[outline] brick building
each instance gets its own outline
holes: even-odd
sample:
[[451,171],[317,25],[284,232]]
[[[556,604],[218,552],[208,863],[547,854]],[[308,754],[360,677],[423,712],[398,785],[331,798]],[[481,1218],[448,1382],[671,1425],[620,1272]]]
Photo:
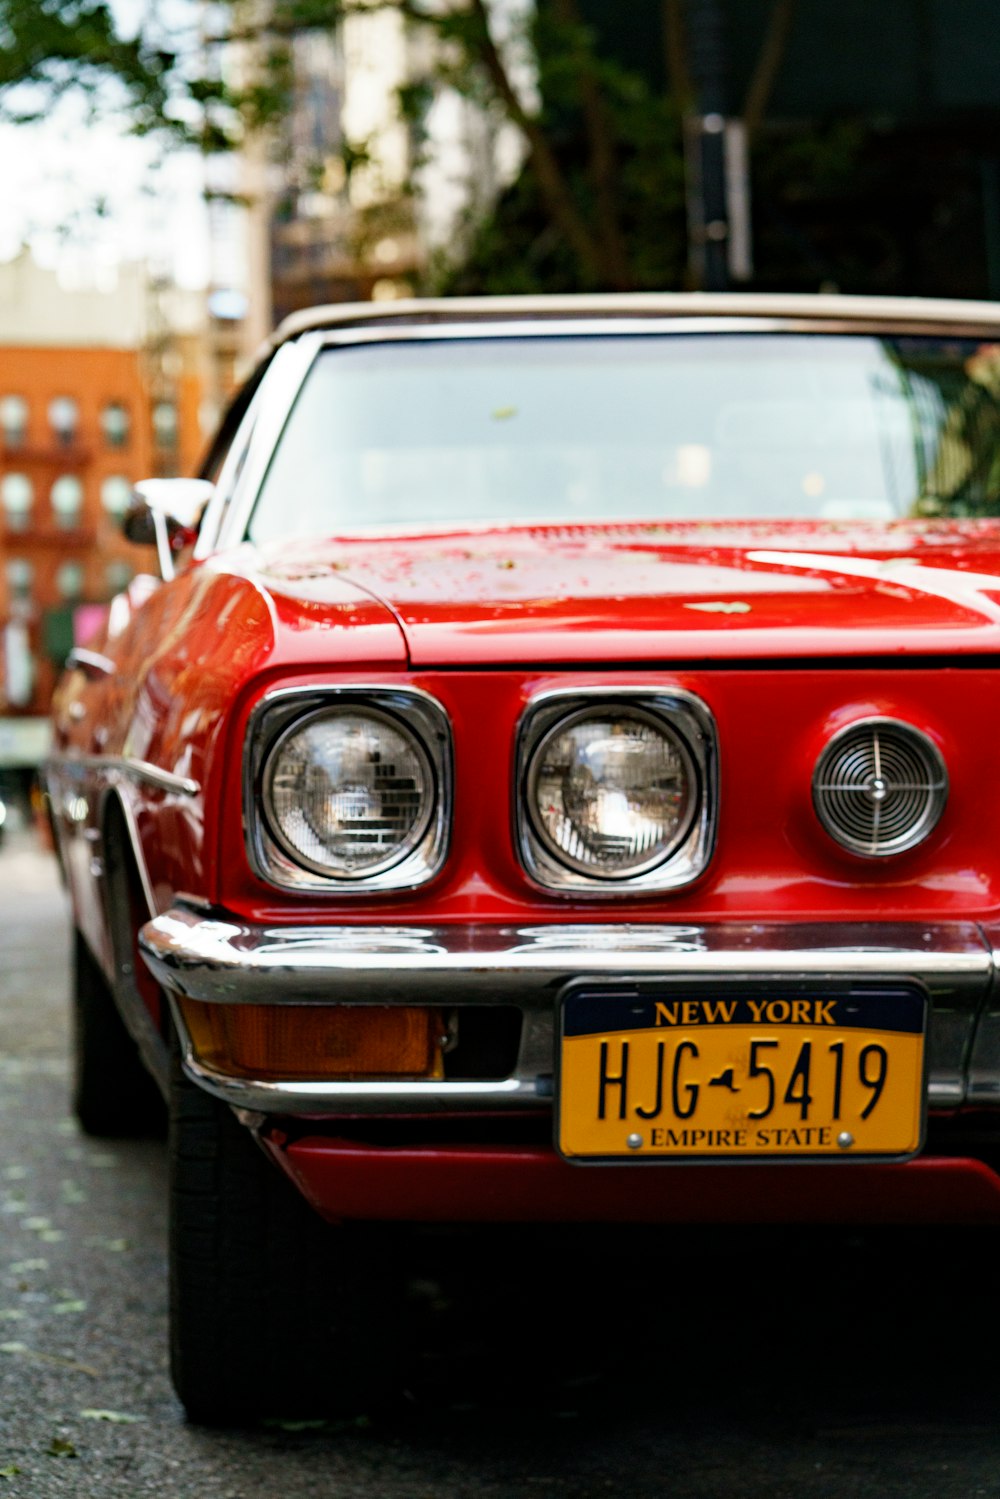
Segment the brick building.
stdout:
[[119,524],[137,479],[193,471],[202,445],[203,340],[193,319],[171,326],[167,308],[132,267],[112,291],[67,291],[25,255],[0,267],[0,625],[4,643],[0,674],[0,763],[16,763],[39,738],[28,723],[45,715],[56,675],[76,635],[85,630],[94,606],[104,605],[138,571],[155,571],[155,556],[124,541]]

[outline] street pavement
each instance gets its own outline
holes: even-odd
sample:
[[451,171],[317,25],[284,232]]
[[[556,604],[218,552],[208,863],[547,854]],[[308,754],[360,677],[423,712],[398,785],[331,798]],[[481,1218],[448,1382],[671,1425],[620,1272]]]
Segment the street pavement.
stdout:
[[51,861],[22,832],[0,850],[0,1390],[0,1492],[40,1499],[63,1495],[313,1499],[507,1499],[515,1495],[692,1499],[969,1499],[1000,1496],[999,1242],[972,1232],[697,1232],[515,1229],[407,1235],[411,1364],[392,1407],[346,1423],[266,1423],[244,1430],[202,1430],[187,1425],[168,1382],[165,1347],[165,1155],[160,1141],[106,1143],[81,1137],[68,1113],[67,910]]

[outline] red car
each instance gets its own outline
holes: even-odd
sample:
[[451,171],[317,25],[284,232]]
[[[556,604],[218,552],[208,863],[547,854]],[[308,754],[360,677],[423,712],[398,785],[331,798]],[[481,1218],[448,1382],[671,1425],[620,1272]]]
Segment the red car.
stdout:
[[163,580],[140,578],[111,605],[105,635],[73,654],[57,695],[49,792],[75,919],[76,1104],[84,1129],[101,1134],[146,1129],[167,1097],[171,1163],[171,1323],[174,1382],[194,1419],[357,1404],[380,1373],[394,1317],[386,1222],[1000,1219],[1000,1018],[993,947],[1000,933],[1000,695],[1000,307],[912,300],[679,296],[390,304],[317,310],[286,323],[231,411],[200,478],[141,485],[128,534],[157,541]]

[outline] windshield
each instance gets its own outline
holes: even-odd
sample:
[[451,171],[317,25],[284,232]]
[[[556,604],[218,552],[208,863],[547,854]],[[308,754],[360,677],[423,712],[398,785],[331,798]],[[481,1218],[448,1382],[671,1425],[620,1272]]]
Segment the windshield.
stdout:
[[255,541],[387,527],[463,523],[653,519],[813,518],[849,521],[1000,513],[1000,346],[967,339],[738,333],[732,334],[503,337],[385,343],[326,350],[318,357],[292,410],[251,517],[248,534]]

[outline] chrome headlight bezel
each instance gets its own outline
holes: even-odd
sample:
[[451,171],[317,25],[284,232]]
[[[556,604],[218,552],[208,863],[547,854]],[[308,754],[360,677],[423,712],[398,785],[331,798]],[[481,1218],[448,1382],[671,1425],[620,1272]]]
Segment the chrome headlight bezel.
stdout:
[[[714,849],[718,802],[718,751],[715,724],[709,709],[700,699],[682,689],[610,688],[556,689],[536,696],[523,713],[517,734],[514,803],[516,848],[527,874],[539,888],[560,894],[618,898],[682,888],[704,873]],[[694,782],[694,806],[679,837],[668,850],[634,869],[611,873],[589,872],[558,856],[537,828],[531,804],[538,751],[551,736],[587,715],[618,711],[633,713],[661,727],[678,742]]]
[[[265,882],[280,889],[350,896],[364,896],[419,887],[437,876],[447,856],[450,832],[453,772],[451,730],[446,711],[432,696],[418,689],[352,685],[339,687],[277,689],[262,699],[251,716],[246,742],[243,807],[246,848],[252,870]],[[270,775],[276,753],[292,734],[337,707],[372,715],[412,738],[427,766],[431,804],[410,846],[379,863],[369,871],[345,875],[332,872],[294,851],[268,814]]]

